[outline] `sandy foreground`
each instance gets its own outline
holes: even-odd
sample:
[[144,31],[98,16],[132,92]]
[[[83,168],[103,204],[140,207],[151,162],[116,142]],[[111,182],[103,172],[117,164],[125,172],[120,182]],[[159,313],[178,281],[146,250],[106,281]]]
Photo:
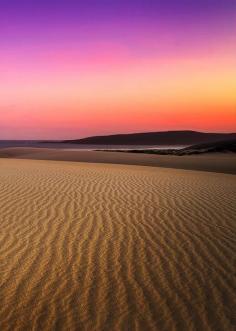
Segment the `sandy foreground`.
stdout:
[[137,166],[9,159],[0,159],[0,329],[5,331],[26,330],[185,330],[235,330],[235,298],[236,204],[236,175]]

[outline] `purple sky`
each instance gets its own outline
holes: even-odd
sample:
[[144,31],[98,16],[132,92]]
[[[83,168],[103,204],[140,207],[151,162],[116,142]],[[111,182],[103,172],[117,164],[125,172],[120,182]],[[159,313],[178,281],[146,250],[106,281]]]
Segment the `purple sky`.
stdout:
[[0,139],[21,138],[70,138],[95,134],[102,134],[119,132],[176,129],[192,129],[220,131],[229,131],[236,130],[236,121],[235,116],[236,102],[234,93],[236,64],[236,0],[161,0],[96,0],[39,0],[0,0],[0,110],[1,114],[0,131]]

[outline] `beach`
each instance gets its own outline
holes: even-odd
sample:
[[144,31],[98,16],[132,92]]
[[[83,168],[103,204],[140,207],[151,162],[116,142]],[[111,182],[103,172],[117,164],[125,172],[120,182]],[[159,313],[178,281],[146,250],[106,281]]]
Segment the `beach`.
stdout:
[[[0,292],[1,299],[0,314],[1,331],[19,330],[162,330],[234,330],[236,301],[234,293],[235,284],[236,216],[236,179],[231,155],[201,157],[201,161],[191,158],[187,162],[183,156],[174,163],[166,156],[155,161],[152,155],[130,155],[126,161],[120,159],[128,153],[94,152],[100,154],[100,163],[94,163],[90,158],[96,159],[99,154],[77,154],[70,152],[63,160],[60,151],[28,151],[28,157],[17,149],[0,152],[0,177],[0,259],[1,263]],[[203,162],[205,171],[197,171]]]

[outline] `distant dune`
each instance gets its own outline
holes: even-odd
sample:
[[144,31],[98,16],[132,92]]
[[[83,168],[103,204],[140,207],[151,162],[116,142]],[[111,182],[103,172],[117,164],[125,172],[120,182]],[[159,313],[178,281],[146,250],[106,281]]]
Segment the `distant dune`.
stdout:
[[220,153],[236,153],[236,140],[225,140],[227,141],[222,141],[210,143],[205,143],[196,145],[192,145],[188,147],[179,149],[160,149],[162,150],[154,149],[149,149],[129,150],[113,150],[113,152],[119,152],[140,153],[148,154],[163,155],[172,155],[179,156],[188,155],[199,154]]
[[[137,153],[112,152],[108,151],[87,151],[79,150],[81,151],[63,149],[57,148],[58,149],[40,148],[6,148],[4,149],[0,149],[0,158],[36,159],[41,160],[49,160],[81,162],[100,163],[120,164],[137,165],[159,167],[195,170],[236,174],[236,154],[218,153],[211,153],[199,155],[185,155],[181,156],[171,155],[162,155],[148,154],[144,151]],[[148,153],[154,153],[149,151],[148,151]]]
[[72,331],[83,330],[93,331],[110,330],[162,330],[217,330],[224,331],[235,330],[235,259],[236,243],[235,239],[236,225],[236,177],[232,175],[137,166],[93,164],[30,160],[0,159],[0,226],[1,294],[0,317],[1,330],[7,331],[20,330],[68,330]]
[[186,154],[203,153],[227,153],[229,152],[236,153],[236,139],[232,140],[220,141],[219,142],[209,143],[200,144],[191,146],[183,149],[181,152],[186,155]]
[[62,142],[64,143],[82,144],[101,145],[190,145],[204,143],[209,143],[217,141],[228,140],[236,139],[236,133],[207,133],[192,131],[168,131],[164,132],[150,132],[144,133],[122,134],[113,135],[105,136],[97,136],[74,140],[68,140]]

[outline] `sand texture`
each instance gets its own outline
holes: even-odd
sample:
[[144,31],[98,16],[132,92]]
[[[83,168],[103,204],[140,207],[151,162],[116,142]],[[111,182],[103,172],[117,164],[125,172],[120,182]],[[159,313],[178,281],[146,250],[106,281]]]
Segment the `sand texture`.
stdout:
[[0,159],[0,331],[55,330],[108,330],[235,330],[235,298],[236,204],[236,175],[148,167],[30,160]]

